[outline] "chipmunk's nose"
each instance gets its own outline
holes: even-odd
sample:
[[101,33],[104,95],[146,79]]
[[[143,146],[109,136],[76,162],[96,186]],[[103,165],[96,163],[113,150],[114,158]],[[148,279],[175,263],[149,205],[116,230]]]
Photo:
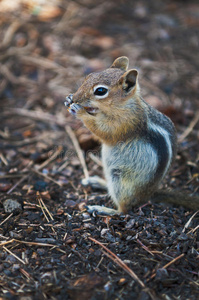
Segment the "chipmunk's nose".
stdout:
[[70,94],[70,95],[66,97],[66,101],[64,103],[65,106],[70,107],[70,106],[73,102],[73,94]]

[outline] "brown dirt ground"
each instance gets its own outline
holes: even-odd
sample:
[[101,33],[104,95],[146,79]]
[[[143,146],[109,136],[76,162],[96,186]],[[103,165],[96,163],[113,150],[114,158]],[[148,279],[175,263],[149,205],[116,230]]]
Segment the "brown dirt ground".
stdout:
[[[126,55],[130,60],[130,66],[138,68],[143,97],[150,103],[171,117],[177,128],[179,143],[177,159],[163,185],[193,194],[198,194],[199,184],[199,100],[198,96],[199,84],[199,5],[198,1],[146,1],[98,1],[85,0],[81,1],[59,1],[59,7],[47,1],[46,7],[35,7],[33,1],[27,1],[12,11],[0,10],[0,177],[0,299],[16,299],[27,300],[38,299],[142,299],[199,299],[199,264],[198,213],[179,207],[148,203],[142,208],[135,209],[127,215],[109,218],[88,214],[84,209],[85,204],[101,204],[111,208],[112,204],[106,193],[83,188],[80,183],[84,175],[82,165],[79,160],[71,136],[71,128],[83,151],[89,174],[102,176],[102,169],[100,161],[100,146],[93,136],[82,126],[81,122],[69,115],[63,104],[66,95],[75,91],[87,74],[108,67],[117,56]],[[12,200],[17,207],[14,211],[5,209],[6,200]]]

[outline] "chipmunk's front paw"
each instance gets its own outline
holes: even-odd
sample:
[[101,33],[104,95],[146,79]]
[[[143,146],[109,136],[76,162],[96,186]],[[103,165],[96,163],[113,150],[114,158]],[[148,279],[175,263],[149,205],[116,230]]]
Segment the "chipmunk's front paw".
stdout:
[[70,94],[70,95],[66,97],[66,102],[65,100],[64,104],[66,107],[70,107],[70,106],[73,102],[73,94]]
[[85,207],[89,213],[93,214],[94,212],[96,215],[103,216],[111,216],[120,215],[121,213],[117,210],[105,207],[104,207],[97,205],[87,205],[89,206],[85,206]]
[[106,181],[98,176],[90,176],[90,177],[82,179],[81,181],[82,185],[86,187],[86,186],[90,186],[94,189],[107,190],[107,188]]
[[76,115],[81,109],[82,111],[82,108],[79,104],[73,103],[69,106],[68,112],[69,111],[72,115]]

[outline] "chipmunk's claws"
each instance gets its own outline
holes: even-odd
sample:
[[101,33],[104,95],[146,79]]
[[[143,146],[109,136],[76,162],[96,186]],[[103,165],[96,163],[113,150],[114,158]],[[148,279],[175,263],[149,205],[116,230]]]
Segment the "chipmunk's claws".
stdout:
[[71,94],[66,97],[66,101],[64,103],[65,106],[70,107],[70,106],[73,102],[73,94]]
[[75,103],[72,103],[69,108],[68,110],[72,115],[76,115],[76,114],[81,108],[81,106]]

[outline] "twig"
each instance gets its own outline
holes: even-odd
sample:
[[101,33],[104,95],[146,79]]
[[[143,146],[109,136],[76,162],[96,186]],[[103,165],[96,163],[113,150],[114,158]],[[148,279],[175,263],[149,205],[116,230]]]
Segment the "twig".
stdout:
[[[192,278],[186,276],[188,275],[184,274],[184,272],[182,272],[178,269],[169,268],[170,271],[180,273],[178,274],[182,274],[180,275],[185,278],[185,280],[189,282],[189,283],[193,283],[197,288],[199,287],[199,283],[193,280]],[[189,273],[193,274],[197,276],[198,274],[198,272],[194,272],[187,269],[184,270],[187,271]]]
[[4,33],[4,37],[1,45],[5,47],[8,46],[8,45],[11,41],[15,32],[16,32],[21,25],[18,20],[15,20],[15,21],[11,23],[11,24],[8,28],[5,34]]
[[20,184],[27,178],[28,178],[29,174],[24,175],[19,181],[18,181],[8,190],[7,194],[9,194]]
[[[7,192],[7,194],[9,194],[20,184],[27,178],[31,175],[27,174],[25,175],[11,187]],[[32,166],[33,162],[34,161],[30,161],[27,166],[26,168],[30,168]]]
[[199,120],[199,111],[198,111],[195,116],[193,120],[191,121],[189,125],[184,132],[184,133],[181,134],[178,140],[179,143],[183,143],[182,142],[191,132]]
[[76,137],[74,133],[70,127],[68,126],[66,126],[65,129],[71,139],[72,142],[74,146],[79,159],[82,166],[85,177],[86,178],[90,177],[89,176],[88,170],[86,164],[83,154]]
[[6,237],[0,234],[0,238],[8,240],[9,238],[10,237]]
[[103,166],[101,160],[96,156],[94,154],[90,152],[88,155],[93,161],[101,167]]
[[32,279],[32,277],[28,272],[21,268],[18,270],[28,279]]
[[199,226],[198,224],[195,228],[190,230],[187,234],[194,233],[199,227]]
[[0,137],[1,135],[4,139],[8,139],[10,136],[10,134],[6,128],[4,131],[0,130]]
[[46,247],[44,246],[49,247],[55,247],[55,245],[51,244],[43,243],[31,242],[23,241],[15,239],[11,239],[11,240],[5,242],[1,242],[0,245],[1,246],[5,246],[3,245],[9,244],[15,242],[23,244],[26,244],[30,246],[39,246],[44,247],[42,246]]
[[129,268],[119,257],[106,247],[100,242],[95,239],[91,237],[88,237],[88,239],[89,239],[95,243],[99,245],[105,250],[104,254],[105,254],[113,260],[126,272],[136,281],[137,281],[142,288],[146,288],[145,284],[142,282],[134,272],[134,271]]
[[42,199],[39,192],[37,192],[38,201],[39,199],[41,203],[47,212],[51,220],[55,220],[54,219],[52,215],[49,211]]
[[157,300],[156,296],[152,294],[152,293],[139,278],[134,272],[134,271],[127,266],[119,257],[106,247],[100,242],[95,239],[91,237],[88,237],[88,239],[89,239],[95,243],[101,246],[105,251],[102,252],[111,259],[118,265],[136,281],[145,291],[146,292],[148,293],[152,300]]
[[147,248],[149,247],[146,247],[139,239],[135,240],[142,246],[142,248],[153,256],[155,255]]
[[50,159],[47,159],[47,160],[42,163],[44,164],[41,164],[37,170],[40,170],[47,166],[50,162],[57,158],[60,153],[63,149],[62,145],[61,147],[60,145],[57,150],[58,151],[54,151],[56,152],[48,158]]
[[66,166],[69,164],[68,157],[64,162],[57,170],[57,172],[61,172],[62,170],[66,168]]
[[185,225],[182,231],[182,232],[186,232],[185,231],[189,226],[192,220],[196,215],[199,211],[199,210],[195,212],[189,219]]
[[0,158],[5,165],[8,166],[8,163],[6,159],[3,154],[4,153],[0,153]]
[[45,212],[41,202],[41,198],[39,192],[37,192],[37,199],[39,203],[41,209],[48,223],[50,221],[47,216]]
[[0,227],[2,225],[13,216],[13,214],[12,212],[9,216],[0,223]]
[[[178,260],[184,256],[184,254],[183,254],[179,255],[179,256],[175,258],[171,261],[162,267],[162,269],[165,269],[169,266],[174,263]],[[156,271],[155,273],[151,275],[150,279],[148,279],[148,282],[151,278],[152,280],[156,275]]]
[[22,174],[9,174],[11,175],[7,174],[5,175],[0,175],[0,179],[10,178],[14,178],[21,177],[24,175]]
[[[47,216],[45,212],[45,209],[48,214],[51,220],[54,220],[53,216],[51,214],[43,201],[41,197],[39,192],[37,192],[36,197],[37,195],[37,199],[40,205],[40,207],[48,223],[50,221]],[[51,228],[54,233],[56,234],[56,232],[54,228],[53,229],[53,225]]]
[[20,261],[21,263],[26,264],[26,262],[25,262],[12,252],[4,246],[3,247],[4,251],[5,250],[10,254]]
[[62,187],[62,184],[52,178],[45,174],[44,174],[37,170],[33,169],[32,170],[32,171],[41,176],[45,178],[50,181],[51,181],[61,187]]

